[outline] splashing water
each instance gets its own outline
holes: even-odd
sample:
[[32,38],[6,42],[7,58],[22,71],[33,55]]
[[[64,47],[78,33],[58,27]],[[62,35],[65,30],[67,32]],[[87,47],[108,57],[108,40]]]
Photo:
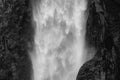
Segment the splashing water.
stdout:
[[35,21],[36,32],[35,35],[35,48],[34,53],[30,56],[32,56],[33,72],[33,80],[76,80],[76,77],[78,72],[80,68],[83,63],[84,47],[84,35],[85,31],[83,30],[84,24],[83,24],[85,16],[84,15],[85,7],[86,3],[85,0],[39,0],[36,5],[33,5],[35,10],[33,10],[33,21]]

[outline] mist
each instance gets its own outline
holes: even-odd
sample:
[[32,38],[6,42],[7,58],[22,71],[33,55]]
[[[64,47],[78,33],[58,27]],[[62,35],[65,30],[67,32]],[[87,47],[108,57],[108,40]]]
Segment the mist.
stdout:
[[85,58],[86,54],[85,41],[84,36],[85,38],[85,25],[86,17],[85,12],[87,3],[86,0],[39,0],[41,1],[36,1],[33,5],[33,19],[35,26],[34,26],[36,30],[35,31],[35,38],[34,36],[35,45],[34,49],[33,54],[31,54],[32,63],[33,67],[33,80],[76,80],[76,77],[80,68],[86,60]]

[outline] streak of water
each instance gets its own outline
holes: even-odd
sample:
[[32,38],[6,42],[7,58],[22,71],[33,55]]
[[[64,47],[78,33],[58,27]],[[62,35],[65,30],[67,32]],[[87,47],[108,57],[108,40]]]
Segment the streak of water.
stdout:
[[33,10],[33,19],[36,23],[35,45],[35,51],[33,55],[30,55],[35,57],[32,57],[33,71],[34,80],[76,80],[77,72],[78,74],[79,69],[83,63],[83,55],[85,55],[84,50],[84,34],[83,27],[85,27],[83,23],[84,23],[84,19],[85,17],[84,12],[86,7],[86,3],[85,0],[41,0],[41,4],[37,3],[38,4],[33,6],[37,9]]

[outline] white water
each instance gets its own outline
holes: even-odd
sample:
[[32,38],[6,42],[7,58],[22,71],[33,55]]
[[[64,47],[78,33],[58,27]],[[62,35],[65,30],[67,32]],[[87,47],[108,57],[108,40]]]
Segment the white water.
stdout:
[[81,66],[84,63],[83,58],[84,54],[85,56],[84,49],[84,37],[85,31],[83,28],[85,27],[83,23],[84,23],[84,19],[85,17],[84,12],[86,8],[86,4],[85,0],[39,0],[41,1],[37,1],[37,4],[33,6],[35,10],[33,10],[33,21],[35,21],[36,32],[35,37],[35,49],[33,54],[31,55],[33,67],[33,80],[76,80],[76,77],[79,70]]

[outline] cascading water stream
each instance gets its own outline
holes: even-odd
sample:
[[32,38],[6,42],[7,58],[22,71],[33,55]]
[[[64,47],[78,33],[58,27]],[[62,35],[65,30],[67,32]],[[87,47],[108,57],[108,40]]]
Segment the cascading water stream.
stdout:
[[84,15],[86,8],[86,1],[84,0],[39,0],[41,1],[37,1],[37,4],[33,6],[35,10],[33,10],[33,21],[35,21],[36,32],[35,35],[35,46],[34,53],[31,55],[33,67],[33,80],[76,80],[76,77],[78,72],[80,68],[83,64],[84,63],[83,58],[84,54],[85,56],[84,49],[84,36],[85,32],[84,27],[85,27],[84,23],[85,15]]

